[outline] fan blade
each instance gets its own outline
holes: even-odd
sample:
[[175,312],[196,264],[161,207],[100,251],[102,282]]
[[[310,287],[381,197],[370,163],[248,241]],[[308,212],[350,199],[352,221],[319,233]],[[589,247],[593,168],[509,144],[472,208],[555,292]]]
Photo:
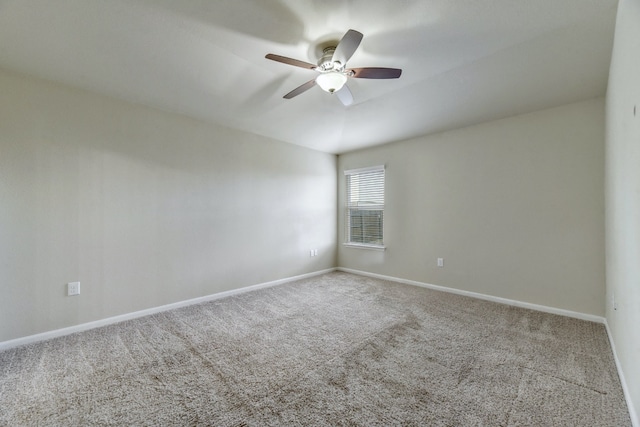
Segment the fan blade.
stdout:
[[314,86],[316,85],[316,83],[315,79],[314,79],[305,83],[286,94],[283,98],[288,99],[290,99],[308,90]]
[[332,58],[332,62],[338,61],[344,66],[354,53],[360,44],[363,37],[363,34],[357,31],[350,29],[343,37],[337,45]]
[[351,77],[358,78],[381,79],[386,79],[399,78],[402,72],[401,69],[390,68],[372,67],[367,67],[363,68],[353,68],[346,71],[350,74],[352,73]]
[[334,93],[342,103],[343,105],[347,106],[352,104],[353,102],[353,98],[352,94],[347,85],[344,85],[341,89]]
[[298,60],[278,55],[270,54],[266,54],[265,58],[272,60],[290,65],[297,66],[303,68],[314,70],[318,67],[313,64]]

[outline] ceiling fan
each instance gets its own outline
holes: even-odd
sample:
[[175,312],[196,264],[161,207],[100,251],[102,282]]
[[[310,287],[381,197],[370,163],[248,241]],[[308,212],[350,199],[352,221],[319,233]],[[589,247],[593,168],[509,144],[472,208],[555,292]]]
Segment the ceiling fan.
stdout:
[[399,78],[402,73],[402,69],[376,67],[354,68],[346,68],[346,64],[361,43],[363,34],[350,28],[335,46],[329,46],[323,49],[323,54],[316,65],[306,62],[274,54],[267,54],[264,58],[311,70],[321,73],[315,78],[305,83],[283,96],[286,99],[290,99],[308,90],[317,84],[325,91],[336,95],[339,100],[346,106],[353,102],[353,96],[346,83],[348,78],[387,79]]

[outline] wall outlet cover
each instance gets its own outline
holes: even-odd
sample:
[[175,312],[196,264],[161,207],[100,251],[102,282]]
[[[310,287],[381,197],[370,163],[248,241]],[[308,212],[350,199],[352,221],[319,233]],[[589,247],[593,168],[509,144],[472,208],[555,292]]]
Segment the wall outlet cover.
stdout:
[[71,282],[67,284],[67,295],[70,296],[79,295],[80,293],[80,282]]

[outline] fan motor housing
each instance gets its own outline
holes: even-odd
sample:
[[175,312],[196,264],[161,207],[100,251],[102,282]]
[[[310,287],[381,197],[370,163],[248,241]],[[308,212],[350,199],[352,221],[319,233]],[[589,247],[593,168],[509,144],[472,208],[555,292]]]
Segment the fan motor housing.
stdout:
[[332,60],[336,47],[334,46],[330,46],[323,49],[322,57],[318,61],[318,66],[324,71],[337,70],[341,69],[335,65],[340,63],[334,63]]

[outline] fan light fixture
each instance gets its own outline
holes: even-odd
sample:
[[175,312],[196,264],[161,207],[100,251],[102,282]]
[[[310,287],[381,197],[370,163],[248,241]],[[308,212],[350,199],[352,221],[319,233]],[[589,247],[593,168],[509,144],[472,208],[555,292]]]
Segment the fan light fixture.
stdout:
[[316,79],[316,83],[325,91],[331,93],[337,92],[343,87],[347,80],[347,76],[341,73],[337,72],[327,72],[319,75]]

